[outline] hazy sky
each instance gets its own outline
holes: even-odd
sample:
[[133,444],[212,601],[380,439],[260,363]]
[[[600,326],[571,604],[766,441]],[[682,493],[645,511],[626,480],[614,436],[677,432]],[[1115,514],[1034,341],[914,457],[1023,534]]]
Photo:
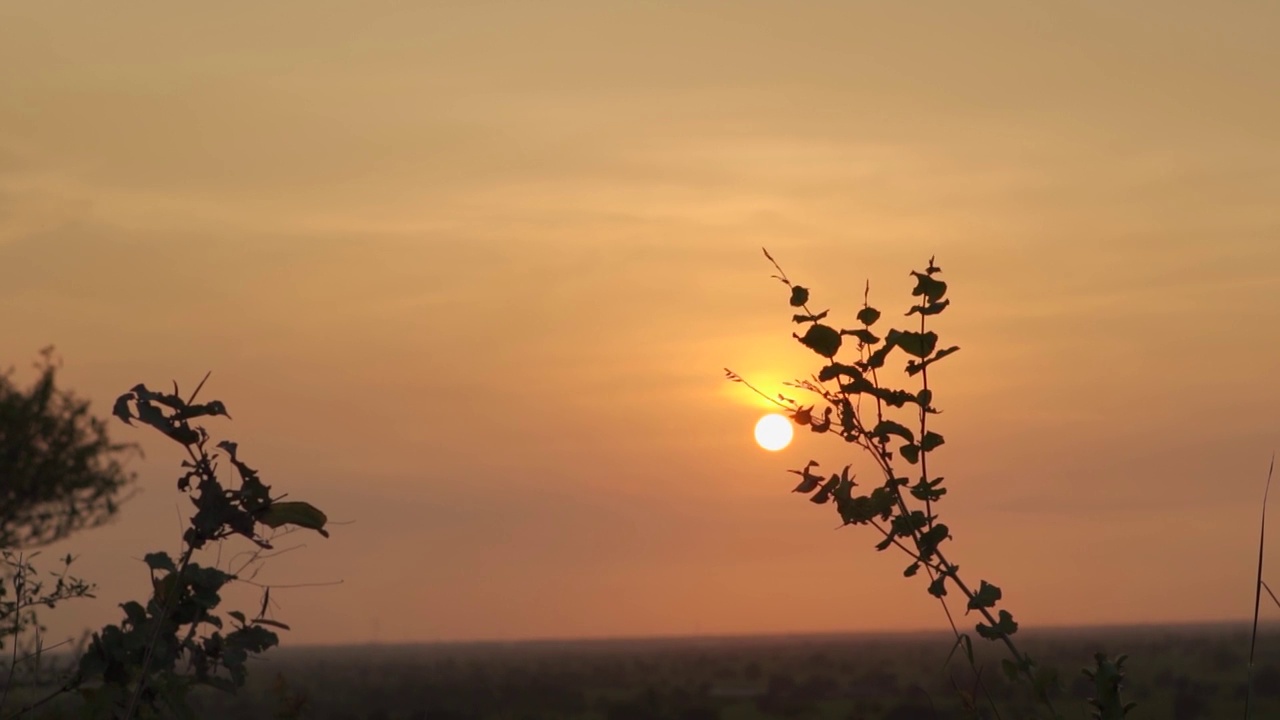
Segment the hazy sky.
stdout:
[[[77,3],[0,0],[0,357],[26,383],[39,348],[54,343],[65,362],[62,383],[93,399],[100,415],[134,383],[192,385],[211,369],[205,396],[224,400],[235,420],[212,425],[275,485],[349,523],[268,565],[259,581],[342,584],[275,591],[292,643],[944,627],[922,578],[902,579],[903,558],[871,549],[877,538],[792,495],[788,467],[861,461],[835,438],[804,436],[780,454],[762,452],[750,436],[763,405],[721,377],[726,365],[767,387],[817,370],[817,357],[791,340],[790,307],[758,248],[766,245],[821,306],[853,314],[866,279],[889,321],[910,304],[908,272],[936,253],[954,302],[937,329],[961,350],[932,374],[945,444],[932,461],[952,490],[939,507],[964,574],[1002,585],[1009,608],[1024,625],[1243,618],[1251,612],[1258,510],[1269,454],[1280,445],[1280,44],[1280,7],[1272,3],[1108,2],[365,2]],[[46,616],[57,636],[120,619],[118,603],[146,592],[143,553],[179,543],[178,446],[113,421],[114,437],[144,442],[148,457],[134,462],[143,492],[114,524],[60,544],[101,587],[100,596]]]

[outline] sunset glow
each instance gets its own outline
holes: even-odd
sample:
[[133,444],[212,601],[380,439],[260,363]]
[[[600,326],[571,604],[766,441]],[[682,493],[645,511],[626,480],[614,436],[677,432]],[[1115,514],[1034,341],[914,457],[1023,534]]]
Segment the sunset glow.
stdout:
[[[911,272],[935,257],[948,284],[946,312],[926,318],[942,345],[962,348],[924,372],[938,411],[927,422],[946,441],[927,455],[927,473],[944,479],[948,550],[966,572],[998,582],[1026,625],[1247,618],[1254,608],[1258,505],[1280,418],[1280,3],[1071,2],[620,2],[138,2],[8,2],[0,19],[0,367],[25,386],[40,348],[55,345],[65,382],[107,419],[113,441],[141,443],[137,489],[114,520],[44,549],[46,558],[72,554],[99,597],[40,615],[52,644],[113,621],[148,582],[147,553],[174,552],[192,502],[174,491],[184,457],[169,439],[110,418],[113,400],[133,386],[194,388],[225,403],[229,416],[208,419],[213,441],[231,440],[265,483],[327,511],[331,538],[288,536],[254,583],[273,584],[272,611],[292,628],[283,644],[946,628],[925,573],[908,578],[866,525],[835,532],[835,507],[797,499],[793,471],[813,460],[825,478],[851,464],[860,488],[876,487],[875,465],[851,443],[772,414],[776,395],[822,404],[786,383],[815,377],[827,359],[799,342],[796,313],[830,313],[824,322],[856,333],[864,297],[883,314],[879,328],[919,329]],[[920,430],[916,404],[881,409],[905,430],[887,436],[893,457]],[[898,349],[877,372],[880,383],[920,390]],[[796,306],[761,247],[811,296]],[[236,582],[227,603],[256,608],[259,587]],[[1267,579],[1280,578],[1280,536],[1268,536]],[[858,362],[855,334],[842,334],[839,362]],[[246,550],[229,539],[208,564]],[[798,612],[816,597],[841,612]],[[873,426],[877,400],[865,395],[861,411]],[[726,366],[760,390],[725,381]]]

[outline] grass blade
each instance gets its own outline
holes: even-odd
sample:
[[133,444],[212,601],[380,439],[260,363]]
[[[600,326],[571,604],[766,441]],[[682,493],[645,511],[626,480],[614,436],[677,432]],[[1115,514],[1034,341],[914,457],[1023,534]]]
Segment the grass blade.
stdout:
[[1249,720],[1252,706],[1254,664],[1261,596],[1263,588],[1263,566],[1265,531],[1266,507],[1270,484],[1274,468],[1275,456],[1273,452],[1266,481],[1262,506],[1257,572],[1255,592],[1255,604],[1251,634],[1248,668],[1245,714],[1245,720]]

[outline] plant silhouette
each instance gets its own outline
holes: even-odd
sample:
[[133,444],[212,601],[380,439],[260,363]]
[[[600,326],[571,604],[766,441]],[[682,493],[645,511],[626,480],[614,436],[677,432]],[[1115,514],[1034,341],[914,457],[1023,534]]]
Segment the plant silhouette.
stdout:
[[22,549],[48,545],[85,528],[98,526],[114,517],[120,506],[122,492],[134,482],[134,475],[124,472],[122,460],[131,452],[140,452],[136,444],[111,442],[105,421],[89,413],[90,402],[56,386],[58,366],[51,347],[42,351],[38,379],[26,391],[14,386],[10,371],[0,375],[0,498],[0,549]]
[[[927,592],[940,601],[956,639],[951,655],[960,649],[977,674],[971,637],[959,630],[946,600],[952,588],[964,598],[966,614],[976,613],[979,619],[973,628],[980,638],[1002,644],[1010,656],[1001,662],[1006,678],[1026,683],[1051,717],[1061,718],[1052,698],[1062,690],[1056,671],[1037,663],[1013,642],[1020,625],[1003,605],[1001,587],[982,578],[976,585],[961,577],[959,565],[950,560],[944,545],[952,540],[951,529],[938,518],[937,505],[948,492],[943,477],[930,472],[929,455],[946,441],[928,423],[939,411],[929,379],[930,368],[959,350],[958,346],[942,346],[937,333],[927,328],[929,319],[949,309],[948,287],[932,257],[923,270],[911,272],[915,302],[904,315],[919,320],[913,329],[877,329],[883,313],[869,303],[869,281],[852,328],[841,328],[825,323],[831,310],[812,311],[810,289],[792,282],[766,249],[763,253],[778,274],[771,276],[787,287],[793,322],[805,330],[792,337],[822,358],[822,365],[811,377],[785,383],[816,400],[807,406],[785,395],[769,396],[726,367],[726,379],[743,385],[786,411],[795,424],[819,434],[834,434],[872,459],[876,475],[873,482],[858,479],[850,464],[829,475],[817,472],[820,464],[811,460],[802,468],[788,471],[801,478],[793,491],[808,496],[812,503],[832,505],[844,525],[868,525],[880,536],[876,551],[896,548],[909,558],[902,574],[909,579],[924,571]],[[1095,718],[1121,720],[1134,706],[1121,701],[1123,657],[1113,662],[1100,653],[1086,674],[1096,682]],[[881,379],[894,352],[907,358],[902,370],[919,385],[911,389],[892,386]],[[989,693],[984,693],[995,714],[999,712]],[[977,715],[976,702],[968,706]]]
[[59,570],[45,575],[32,562],[40,553],[31,550],[62,540],[81,530],[99,526],[115,517],[135,476],[124,471],[124,462],[131,453],[142,453],[136,444],[114,442],[109,438],[106,421],[90,413],[90,402],[57,385],[58,362],[52,347],[46,347],[35,364],[39,377],[26,389],[18,387],[12,379],[12,369],[0,375],[0,650],[8,650],[9,660],[0,702],[2,707],[15,684],[36,682],[41,670],[38,660],[43,647],[38,611],[56,608],[63,600],[92,596],[93,586],[70,573],[73,556],[61,557]]
[[[194,402],[204,382],[186,400],[180,397],[176,382],[172,393],[154,392],[141,383],[117,399],[112,413],[125,423],[147,425],[184,447],[187,455],[176,488],[189,496],[195,508],[183,536],[183,550],[177,559],[162,551],[147,553],[143,559],[149,571],[149,594],[144,600],[123,602],[124,619],[93,634],[74,671],[50,693],[0,717],[20,717],[69,692],[81,698],[85,717],[118,720],[165,715],[194,718],[189,702],[189,692],[200,685],[234,693],[247,682],[247,660],[280,643],[276,630],[288,630],[288,626],[267,616],[270,603],[270,587],[264,587],[261,605],[253,615],[237,610],[219,612],[223,587],[243,578],[242,573],[261,559],[261,552],[271,550],[273,531],[287,526],[313,530],[328,538],[326,514],[306,502],[282,500],[241,457],[237,443],[225,440],[214,444],[205,428],[192,422],[201,418],[230,417],[222,401]],[[197,551],[238,536],[256,548],[238,568],[221,568],[196,562]],[[221,459],[233,467],[239,483],[225,485],[218,474]],[[19,574],[24,581],[35,569]],[[0,712],[9,692],[0,698]]]

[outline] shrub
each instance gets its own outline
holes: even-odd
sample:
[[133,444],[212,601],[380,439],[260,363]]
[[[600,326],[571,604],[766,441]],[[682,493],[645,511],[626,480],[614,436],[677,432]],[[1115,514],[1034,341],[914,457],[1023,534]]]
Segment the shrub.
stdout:
[[[264,587],[261,605],[253,616],[237,610],[220,611],[221,590],[231,582],[245,580],[244,571],[260,562],[276,536],[295,528],[311,529],[327,537],[325,514],[308,503],[282,500],[242,458],[237,443],[226,440],[213,444],[207,431],[193,420],[230,415],[221,401],[194,402],[204,381],[187,400],[182,399],[175,382],[173,393],[154,392],[141,383],[117,399],[112,413],[126,424],[146,424],[182,446],[187,453],[176,488],[189,496],[195,508],[183,537],[183,549],[176,559],[161,550],[144,555],[150,578],[149,594],[143,601],[123,602],[124,620],[94,633],[74,670],[53,691],[4,717],[23,715],[60,696],[72,694],[80,698],[86,717],[124,719],[170,714],[190,718],[189,691],[202,685],[233,693],[247,681],[246,661],[280,642],[276,630],[288,630],[288,626],[267,616],[271,587]],[[198,551],[238,536],[255,547],[240,567],[224,569],[196,561]],[[224,485],[218,474],[220,460],[232,466],[239,483]],[[17,575],[25,584],[35,569],[25,565]],[[22,609],[20,604],[0,607],[9,618]],[[65,590],[60,579],[54,593]]]
[[[960,650],[977,673],[971,637],[958,629],[946,599],[952,589],[960,594],[967,610],[981,617],[973,628],[980,638],[1003,645],[1009,656],[1001,662],[1006,678],[1024,682],[1052,717],[1061,718],[1052,699],[1062,690],[1056,672],[1035,662],[1013,641],[1019,627],[1011,612],[1002,606],[1002,588],[984,579],[975,584],[961,577],[958,565],[949,559],[950,528],[939,520],[938,505],[948,491],[943,478],[930,471],[929,455],[946,440],[929,426],[930,417],[939,412],[929,378],[929,369],[960,349],[941,344],[937,333],[927,329],[928,320],[948,309],[947,286],[932,258],[922,271],[912,271],[915,303],[904,317],[919,317],[916,327],[879,329],[882,313],[869,303],[869,282],[852,327],[838,327],[826,322],[831,310],[813,311],[810,289],[792,282],[767,250],[763,252],[778,274],[772,276],[787,288],[793,323],[805,331],[792,337],[821,358],[819,369],[808,378],[785,383],[814,401],[809,406],[784,395],[770,396],[727,368],[725,374],[785,411],[794,423],[815,433],[835,435],[870,458],[875,470],[874,481],[858,480],[850,465],[831,475],[818,472],[817,461],[790,471],[801,479],[793,491],[805,495],[815,504],[832,506],[844,525],[869,526],[879,536],[876,551],[896,549],[909,558],[902,574],[909,579],[924,573],[927,593],[939,600],[956,639],[952,654]],[[1120,701],[1124,657],[1113,660],[1099,653],[1093,668],[1084,672],[1094,684],[1094,718],[1121,720],[1134,705]],[[905,356],[904,373],[918,384],[911,389],[886,383],[889,360]],[[969,710],[977,716],[977,699],[970,699]],[[984,698],[995,709],[990,692]]]

